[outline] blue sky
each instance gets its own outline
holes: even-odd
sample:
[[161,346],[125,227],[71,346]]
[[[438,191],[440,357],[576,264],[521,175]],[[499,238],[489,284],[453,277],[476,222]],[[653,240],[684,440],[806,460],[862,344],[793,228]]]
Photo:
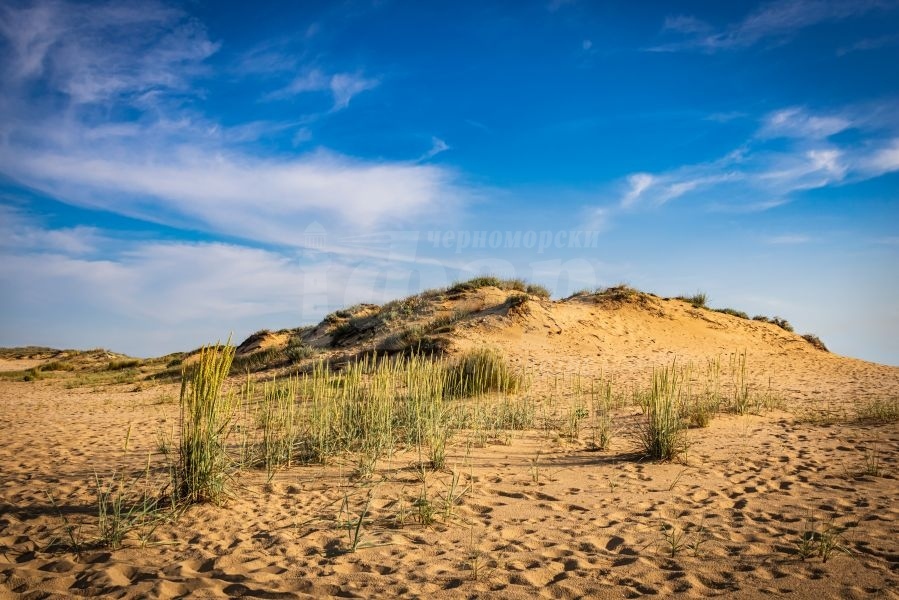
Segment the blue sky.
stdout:
[[561,297],[583,288],[626,283],[664,295],[708,293],[711,305],[788,318],[800,332],[817,332],[836,353],[899,365],[899,1],[783,0],[764,3],[534,2],[424,3],[391,1],[314,3],[105,3],[3,0],[0,4],[0,244],[0,345],[102,346],[144,357],[185,349],[219,338],[314,322],[335,308],[361,301],[379,302],[488,271],[544,283]]

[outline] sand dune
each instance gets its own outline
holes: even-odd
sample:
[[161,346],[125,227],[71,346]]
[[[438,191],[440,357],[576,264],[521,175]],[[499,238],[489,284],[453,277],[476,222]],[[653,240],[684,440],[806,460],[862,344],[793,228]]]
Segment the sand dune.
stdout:
[[[586,380],[601,372],[622,388],[645,381],[653,367],[676,360],[697,365],[745,351],[754,388],[779,397],[778,407],[751,415],[719,414],[708,428],[689,430],[690,447],[685,462],[656,463],[642,458],[637,438],[641,409],[624,403],[614,410],[614,437],[607,451],[590,450],[586,432],[573,440],[548,427],[509,432],[484,444],[462,430],[452,438],[445,469],[419,475],[414,449],[398,448],[369,479],[355,478],[353,457],[338,458],[325,465],[301,465],[278,471],[270,482],[263,471],[241,472],[232,499],[223,506],[198,505],[150,530],[130,532],[119,550],[91,545],[97,533],[96,480],[117,473],[138,485],[164,486],[168,476],[157,439],[177,422],[176,383],[80,381],[72,373],[30,382],[0,380],[0,598],[56,598],[86,596],[118,598],[487,597],[518,598],[634,598],[639,596],[842,598],[899,598],[899,507],[896,503],[899,425],[860,422],[850,418],[814,423],[803,417],[808,411],[849,415],[862,403],[899,394],[899,369],[825,353],[781,328],[653,297],[612,303],[590,296],[555,302],[533,298],[509,305],[507,291],[484,288],[455,299],[441,299],[392,329],[329,350],[330,326],[309,329],[304,335],[334,357],[377,346],[397,329],[467,306],[471,314],[449,333],[448,355],[484,344],[502,349],[512,364],[527,368],[535,401],[565,403],[576,373]],[[836,548],[827,558],[799,554],[804,534],[831,531]],[[436,512],[433,523],[421,524],[415,504],[424,486]],[[345,526],[364,514],[361,544],[351,553],[352,535]],[[5,358],[2,369],[22,370],[35,365]],[[73,551],[66,524],[83,547]],[[870,469],[871,456],[877,457],[877,474]],[[252,349],[271,347],[258,339]]]

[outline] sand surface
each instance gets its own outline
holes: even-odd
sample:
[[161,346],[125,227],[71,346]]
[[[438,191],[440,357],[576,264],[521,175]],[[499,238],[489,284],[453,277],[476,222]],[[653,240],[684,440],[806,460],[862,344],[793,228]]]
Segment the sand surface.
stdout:
[[[773,326],[709,314],[694,316],[686,304],[661,304],[658,318],[646,319],[645,310],[629,306],[607,311],[585,301],[558,308],[530,301],[528,312],[488,316],[459,333],[460,348],[487,339],[533,375],[532,393],[543,403],[561,378],[601,371],[623,382],[644,380],[651,367],[674,359],[698,362],[746,349],[756,386],[776,391],[785,402],[759,415],[718,415],[708,428],[689,430],[690,448],[685,463],[655,463],[641,458],[637,441],[640,408],[624,405],[614,412],[615,435],[608,451],[590,451],[585,437],[573,441],[543,429],[515,432],[483,445],[461,431],[450,446],[446,469],[419,476],[414,453],[400,448],[368,481],[353,477],[352,457],[325,465],[296,466],[277,472],[270,483],[258,470],[239,474],[233,499],[223,506],[200,505],[150,531],[133,531],[117,551],[90,545],[97,532],[95,477],[121,476],[162,486],[168,477],[157,437],[177,423],[176,385],[65,385],[65,378],[30,382],[0,381],[0,598],[108,597],[113,598],[300,598],[304,597],[561,598],[712,597],[899,598],[899,424],[809,423],[797,417],[810,407],[849,414],[858,403],[897,395],[899,370],[816,351]],[[825,561],[817,555],[803,560],[797,551],[804,534],[831,528],[838,547]],[[436,513],[433,524],[420,524],[414,505],[424,486]],[[364,515],[361,542],[353,553],[346,523]],[[877,455],[879,474],[865,474],[871,453]],[[66,527],[84,546],[73,552]]]

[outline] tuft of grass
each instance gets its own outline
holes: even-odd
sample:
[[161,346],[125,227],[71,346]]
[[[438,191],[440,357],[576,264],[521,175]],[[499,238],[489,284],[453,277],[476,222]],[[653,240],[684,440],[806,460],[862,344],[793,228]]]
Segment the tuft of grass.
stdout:
[[603,451],[608,450],[613,436],[611,412],[612,402],[612,386],[610,381],[603,381],[597,393],[594,393],[592,398],[591,425],[591,447],[595,450]]
[[669,523],[663,522],[660,527],[663,546],[666,550],[670,558],[675,558],[680,551],[687,546],[688,538],[686,530],[677,523]]
[[645,402],[645,419],[640,431],[640,439],[645,455],[651,459],[664,461],[676,459],[687,451],[686,426],[682,416],[682,392],[680,374],[674,365],[654,370],[652,377],[652,385]]
[[684,301],[689,303],[695,308],[703,308],[707,307],[707,301],[708,299],[706,294],[702,292],[698,292],[691,296],[677,296],[676,299]]
[[551,294],[548,288],[542,285],[538,284],[528,284],[525,290],[527,294],[535,296],[546,299],[550,298]]
[[604,300],[614,302],[626,302],[640,297],[643,293],[633,288],[626,284],[621,284],[597,290],[595,294],[597,300]]
[[862,422],[868,422],[880,424],[894,423],[899,421],[899,397],[895,397],[888,399],[877,399],[858,406],[856,410],[857,411],[856,420]]
[[523,387],[524,380],[523,375],[512,370],[499,351],[487,348],[479,348],[467,352],[461,356],[457,363],[449,368],[447,374],[447,388],[452,395],[460,397],[467,397],[478,396],[491,392],[514,393]]
[[882,473],[882,470],[876,445],[872,448],[865,449],[865,467],[864,474],[873,477],[880,477]]
[[200,352],[198,362],[183,371],[180,398],[180,416],[181,434],[179,446],[178,461],[173,471],[175,499],[188,504],[208,501],[217,503],[223,500],[227,492],[226,487],[234,469],[227,448],[227,440],[233,428],[240,399],[232,392],[223,392],[223,385],[231,366],[235,351],[229,339],[227,343],[204,347]]
[[843,536],[846,530],[836,525],[832,521],[822,525],[810,518],[806,520],[799,538],[795,543],[797,553],[803,561],[817,555],[821,560],[825,564],[835,552],[851,554],[851,550],[845,543]]
[[718,403],[717,399],[707,397],[698,396],[689,399],[684,405],[685,412],[684,417],[689,427],[705,428],[710,425],[711,420],[718,408]]

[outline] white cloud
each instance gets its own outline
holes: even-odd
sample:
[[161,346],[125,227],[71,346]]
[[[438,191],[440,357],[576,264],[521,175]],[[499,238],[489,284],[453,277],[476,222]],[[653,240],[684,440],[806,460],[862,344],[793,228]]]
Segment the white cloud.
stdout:
[[219,45],[209,40],[203,27],[187,18],[181,11],[152,2],[130,5],[115,3],[93,5],[89,8],[61,2],[42,2],[19,8],[8,6],[0,9],[0,31],[13,51],[3,63],[5,76],[12,82],[20,85],[41,76],[76,103],[96,103],[127,94],[138,98],[142,93],[164,89],[185,90],[190,77],[202,71],[202,62],[217,51]]
[[824,23],[839,21],[863,15],[876,10],[890,10],[899,6],[894,0],[777,0],[762,5],[738,22],[716,32],[695,17],[682,15],[666,17],[664,29],[685,35],[685,39],[677,42],[660,45],[649,49],[655,51],[674,51],[697,49],[709,52],[750,47],[767,39],[786,39],[803,29]]
[[815,115],[802,108],[796,107],[791,107],[786,109],[778,110],[766,116],[758,136],[772,138],[781,137],[788,137],[814,139],[824,139],[846,130],[853,126],[852,121],[844,116],[836,115]]
[[[296,244],[297,232],[315,219],[347,232],[385,222],[397,226],[415,219],[437,218],[458,208],[472,193],[450,169],[408,161],[361,160],[317,148],[303,153],[273,154],[270,144],[258,144],[278,135],[299,145],[313,137],[307,126],[326,115],[302,115],[289,122],[250,120],[225,126],[198,112],[191,96],[202,94],[201,78],[210,72],[207,59],[219,46],[209,40],[203,27],[179,11],[152,2],[133,5],[99,4],[89,9],[65,2],[37,1],[20,7],[0,7],[0,35],[13,51],[0,58],[0,68],[12,83],[0,103],[0,174],[70,204],[98,208],[159,223],[285,245]],[[346,109],[355,96],[378,85],[378,80],[359,74],[308,70],[287,87],[290,93],[324,92],[332,96],[332,111]],[[435,138],[432,156],[447,146]]]
[[262,159],[234,152],[227,153],[183,145],[167,156],[161,152],[137,154],[133,151],[99,150],[80,147],[57,151],[22,151],[10,146],[0,148],[0,159],[4,171],[24,184],[80,206],[98,208],[171,225],[199,225],[208,230],[251,239],[286,244],[295,244],[296,232],[317,217],[353,227],[365,227],[387,222],[400,223],[454,209],[468,193],[455,182],[451,171],[430,165],[362,161],[321,151],[292,159]]
[[347,107],[351,99],[358,94],[364,91],[373,89],[379,85],[378,79],[366,78],[358,74],[339,73],[332,76],[329,83],[329,87],[334,99],[334,109],[339,110]]
[[886,146],[879,149],[874,152],[864,160],[860,164],[861,169],[873,176],[883,173],[896,171],[899,170],[899,138],[893,138]]
[[[706,198],[711,209],[732,212],[753,212],[777,207],[787,202],[790,194],[799,191],[860,181],[899,170],[899,138],[889,137],[896,126],[891,117],[871,117],[883,113],[875,107],[863,107],[828,115],[816,115],[805,109],[792,108],[775,111],[763,118],[760,129],[747,143],[717,160],[687,165],[657,173],[640,172],[627,176],[622,184],[626,189],[619,201],[624,210],[639,205],[657,206],[684,196]],[[869,134],[863,141],[835,143],[829,137],[852,127]],[[779,144],[771,145],[770,140],[775,137],[787,139],[786,148]]]
[[333,101],[332,112],[347,108],[352,98],[365,91],[373,89],[379,85],[380,81],[374,78],[367,78],[358,73],[339,73],[328,75],[317,69],[313,69],[300,75],[285,87],[268,95],[268,99],[282,99],[299,94],[311,92],[330,92]]
[[628,176],[627,181],[629,188],[620,201],[622,208],[628,208],[634,205],[640,199],[644,192],[652,186],[655,181],[653,175],[646,173],[636,173]]
[[704,21],[693,16],[683,15],[675,15],[666,17],[662,29],[687,34],[692,34],[706,32],[711,30],[713,27]]
[[[238,340],[261,327],[289,327],[317,321],[333,309],[362,301],[381,302],[408,294],[416,266],[378,258],[348,257],[318,254],[301,258],[273,251],[225,243],[200,243],[104,239],[102,258],[90,251],[101,234],[93,230],[49,229],[23,215],[6,210],[0,229],[5,244],[0,269],[0,311],[17,317],[0,326],[0,345],[37,343],[60,347],[104,346],[138,355],[157,355],[224,338],[233,330]],[[69,244],[72,239],[82,240],[83,246]]]
[[27,251],[60,252],[70,255],[84,255],[96,251],[102,236],[96,228],[83,226],[70,227],[47,230],[35,226],[33,222],[19,211],[7,206],[0,205],[0,248],[6,253]]
[[850,45],[838,48],[836,52],[838,56],[844,56],[854,52],[875,50],[883,48],[890,47],[899,44],[899,34],[892,34],[877,37],[861,39]]
[[799,245],[808,243],[813,240],[810,236],[803,234],[781,234],[783,235],[771,236],[764,239],[765,243],[773,245]]
[[430,149],[419,158],[419,162],[427,160],[441,153],[451,149],[451,147],[443,140],[432,135],[431,142],[432,144]]

